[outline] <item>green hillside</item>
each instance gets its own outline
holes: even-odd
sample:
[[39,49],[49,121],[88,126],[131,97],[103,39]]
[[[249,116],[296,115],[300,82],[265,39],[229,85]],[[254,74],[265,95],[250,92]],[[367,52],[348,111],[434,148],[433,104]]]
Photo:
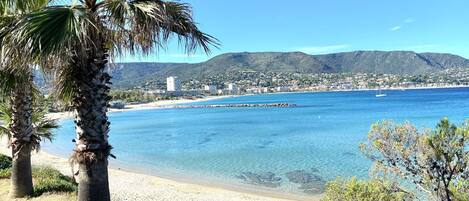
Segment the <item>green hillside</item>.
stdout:
[[469,60],[459,56],[450,54],[434,53],[417,53],[409,51],[356,51],[321,55],[310,55],[300,52],[261,52],[251,53],[247,52],[237,53],[228,53],[219,55],[205,62],[193,64],[181,63],[120,63],[111,65],[110,70],[113,80],[114,86],[120,88],[137,86],[150,80],[158,80],[163,81],[166,76],[178,76],[183,80],[187,80],[193,78],[199,79],[204,77],[236,71],[280,72],[313,73],[339,73],[343,72],[360,73],[414,74],[423,74],[456,67],[469,67]]

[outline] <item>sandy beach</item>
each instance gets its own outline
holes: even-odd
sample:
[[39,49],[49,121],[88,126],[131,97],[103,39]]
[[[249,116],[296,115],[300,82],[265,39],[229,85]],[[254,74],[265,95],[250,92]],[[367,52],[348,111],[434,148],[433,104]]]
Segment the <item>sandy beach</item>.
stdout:
[[[175,181],[158,177],[124,171],[123,170],[109,169],[110,188],[112,200],[121,201],[197,201],[282,201],[292,201],[292,199],[287,199],[271,197],[264,195],[257,195],[249,193],[240,192],[214,187]],[[67,175],[71,175],[71,166],[67,159],[55,156],[42,151],[32,153],[32,161],[33,165],[48,166],[55,168]],[[6,140],[2,139],[0,149],[0,153],[9,155],[10,151],[6,146]],[[320,199],[312,197],[310,200],[318,200]]]
[[[186,182],[177,181],[150,175],[141,174],[117,169],[110,168],[109,172],[110,188],[112,200],[119,201],[201,201],[280,201],[309,200],[313,201],[320,200],[320,196],[286,198],[282,196],[270,194],[245,192],[217,187],[214,185],[204,185]],[[72,171],[68,159],[52,155],[43,151],[32,153],[32,161],[33,165],[44,166],[49,166],[59,170],[66,175],[72,175]],[[201,99],[191,100],[187,99],[159,101],[145,104],[131,105],[121,110],[112,110],[109,112],[120,112],[134,110],[165,108],[172,105],[219,99],[229,97],[227,96],[219,96],[215,97],[209,97]],[[73,112],[63,112],[61,113],[54,113],[48,114],[48,118],[55,119],[73,118]],[[7,143],[6,139],[1,139],[0,146],[0,153],[8,155],[11,155],[11,151],[7,147]]]

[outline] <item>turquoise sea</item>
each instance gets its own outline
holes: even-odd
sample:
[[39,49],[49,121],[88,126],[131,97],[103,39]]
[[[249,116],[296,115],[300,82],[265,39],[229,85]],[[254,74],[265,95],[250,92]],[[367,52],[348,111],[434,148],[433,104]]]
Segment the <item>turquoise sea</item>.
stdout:
[[[366,179],[371,162],[360,154],[358,144],[365,141],[371,124],[382,119],[393,119],[398,122],[410,121],[420,128],[432,128],[443,117],[449,117],[452,122],[460,124],[469,116],[469,88],[455,88],[451,89],[432,89],[383,91],[389,96],[376,98],[374,91],[268,94],[236,97],[196,103],[195,104],[262,103],[286,102],[299,105],[294,108],[212,108],[180,109],[158,109],[110,113],[111,128],[110,141],[114,148],[112,152],[118,159],[110,159],[111,166],[167,177],[207,183],[212,183],[262,191],[302,195],[316,193],[315,189],[326,181],[340,176],[345,177],[358,176]],[[53,143],[47,143],[42,147],[48,152],[62,156],[69,156],[73,148],[74,129],[73,120],[63,120]],[[305,191],[299,181],[292,180],[295,175],[316,182],[312,191]]]

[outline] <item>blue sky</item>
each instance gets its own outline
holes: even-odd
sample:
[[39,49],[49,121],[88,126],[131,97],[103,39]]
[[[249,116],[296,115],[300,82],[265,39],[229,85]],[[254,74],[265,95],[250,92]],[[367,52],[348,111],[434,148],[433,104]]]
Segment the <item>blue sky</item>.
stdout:
[[300,51],[311,54],[320,54],[358,50],[410,50],[418,52],[437,52],[457,54],[469,58],[469,0],[451,0],[447,1],[431,0],[286,0],[181,0],[192,5],[195,19],[199,24],[200,29],[218,38],[222,44],[219,50],[214,49],[212,55],[207,56],[200,51],[188,57],[176,42],[171,42],[166,50],[146,57],[138,56],[127,56],[117,60],[123,62],[201,62],[219,54],[228,52],[291,51]]

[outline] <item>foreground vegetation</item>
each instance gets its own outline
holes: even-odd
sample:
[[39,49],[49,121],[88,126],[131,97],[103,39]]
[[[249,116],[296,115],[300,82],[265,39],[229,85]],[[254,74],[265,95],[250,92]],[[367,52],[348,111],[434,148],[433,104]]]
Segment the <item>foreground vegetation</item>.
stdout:
[[357,200],[364,201],[390,201],[405,200],[409,200],[413,199],[413,195],[410,193],[405,191],[398,187],[396,183],[394,183],[380,179],[373,179],[369,181],[359,180],[354,177],[348,180],[337,178],[336,180],[328,182],[326,186],[324,201],[353,201]]
[[31,138],[34,134],[31,123],[32,104],[31,67],[40,68],[53,76],[57,96],[69,104],[76,113],[76,147],[73,152],[72,161],[80,166],[79,200],[110,200],[107,165],[112,147],[108,142],[109,126],[107,111],[110,99],[110,77],[106,69],[109,59],[121,55],[125,52],[133,55],[141,53],[146,54],[164,47],[174,34],[189,54],[200,48],[209,54],[211,45],[218,45],[217,39],[201,31],[192,17],[192,8],[188,5],[177,1],[103,0],[62,1],[40,0],[5,0],[0,3],[0,43],[2,47],[0,54],[2,61],[0,70],[4,70],[7,80],[15,81],[18,76],[26,79],[26,85],[10,85],[14,82],[0,82],[0,89],[11,93],[14,120],[12,126],[13,138],[12,143],[13,155],[12,188],[17,189],[17,193],[12,193],[13,197],[23,197],[32,193],[30,152]]
[[[59,171],[49,167],[32,167],[32,176],[34,185],[33,188],[33,193],[30,198],[33,200],[67,200],[76,199],[77,191],[78,187],[76,182],[70,177],[63,175]],[[0,154],[0,197],[4,198],[8,197],[11,173],[11,169],[12,161],[11,157],[6,156]]]
[[360,181],[355,178],[347,181],[340,179],[328,183],[324,200],[411,200],[415,198],[422,200],[461,201],[469,201],[469,122],[459,127],[452,124],[445,118],[438,123],[435,129],[420,131],[414,126],[409,123],[397,124],[391,121],[384,121],[372,125],[367,142],[360,145],[362,152],[374,162],[372,169],[371,181]]

